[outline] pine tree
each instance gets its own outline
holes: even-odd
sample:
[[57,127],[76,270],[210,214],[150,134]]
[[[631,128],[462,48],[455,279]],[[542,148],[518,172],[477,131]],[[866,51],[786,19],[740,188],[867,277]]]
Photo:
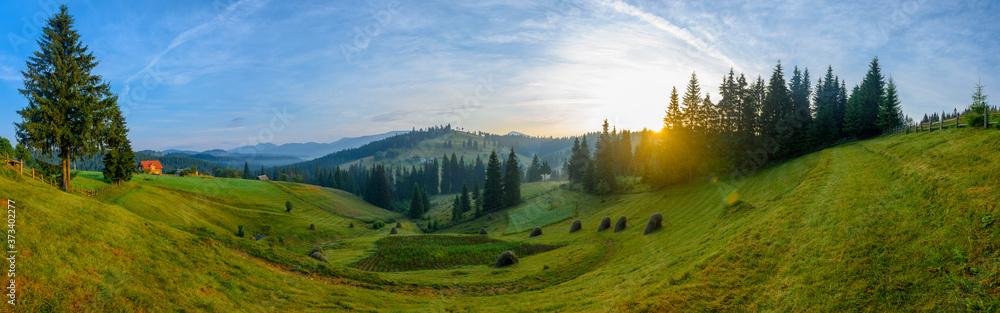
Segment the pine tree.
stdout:
[[465,213],[471,210],[472,210],[472,205],[470,197],[469,191],[466,185],[462,185],[462,190],[460,196],[461,212]]
[[[977,83],[971,96],[973,101],[968,108],[969,113],[967,120],[967,124],[973,127],[984,127],[990,122],[985,118],[989,117],[985,115],[986,111],[989,107],[987,99],[989,97],[983,93],[984,86],[979,83]],[[889,86],[894,90],[894,86],[892,84],[891,78]]]
[[880,106],[878,121],[879,128],[883,131],[890,131],[902,125],[903,120],[901,107],[896,87],[892,78],[890,77],[886,86],[885,95]]
[[242,178],[245,179],[252,179],[252,174],[250,171],[248,164],[248,162],[245,162],[244,170],[243,173]]
[[495,150],[491,154],[487,163],[486,174],[483,195],[483,209],[488,212],[494,211],[503,207],[503,193],[502,174],[500,168],[500,162]]
[[526,180],[528,182],[536,182],[541,180],[541,165],[537,154],[535,154],[531,164],[527,169]]
[[780,61],[775,67],[769,82],[763,104],[761,116],[762,135],[765,140],[775,143],[769,149],[772,157],[780,159],[786,156],[790,150],[789,144],[789,140],[792,136],[791,129],[789,123],[789,118],[792,114],[792,101],[783,76],[783,71]]
[[483,206],[479,182],[476,182],[471,196],[473,201],[473,207],[475,211],[475,216],[478,217],[482,215],[482,210]]
[[48,157],[57,156],[61,161],[62,190],[68,190],[70,186],[70,165],[72,161],[99,153],[111,130],[112,118],[117,110],[117,97],[111,92],[109,83],[102,82],[102,76],[91,74],[99,62],[80,41],[80,36],[74,28],[74,19],[68,12],[67,6],[62,5],[59,12],[47,20],[38,43],[40,50],[29,56],[24,73],[24,89],[19,89],[19,93],[27,98],[28,106],[16,112],[22,117],[21,123],[15,123],[17,141]]
[[664,128],[670,130],[680,130],[683,126],[683,120],[684,118],[680,108],[679,97],[676,87],[673,87],[672,91],[670,95],[670,101],[668,105],[664,119]]
[[115,112],[112,118],[113,122],[105,144],[106,144],[107,151],[104,156],[104,168],[103,172],[105,179],[118,185],[124,182],[130,181],[135,170],[135,157],[131,147],[130,141],[127,137],[128,129],[124,118],[116,106],[111,110]]
[[505,172],[503,176],[502,197],[504,207],[510,207],[521,203],[520,180],[521,172],[514,149],[512,148],[505,165]]
[[411,199],[410,208],[408,212],[408,216],[412,219],[419,219],[425,211],[424,206],[423,208],[424,201],[421,196],[423,196],[419,187],[420,186],[415,183],[413,193]]
[[878,135],[879,129],[877,122],[878,113],[881,106],[884,93],[884,82],[878,62],[877,56],[871,61],[869,70],[856,93],[852,93],[851,97],[856,100],[853,105],[849,103],[847,113],[845,113],[845,127],[849,135],[863,138]]
[[441,167],[441,175],[440,182],[441,194],[447,194],[452,192],[452,177],[452,170],[451,163],[446,153],[442,158]]
[[456,195],[452,204],[452,219],[455,223],[456,222],[460,220],[462,215],[461,200],[459,195]]
[[688,83],[686,91],[683,100],[684,109],[682,114],[683,118],[683,124],[685,128],[696,136],[698,135],[697,131],[701,125],[702,121],[702,115],[699,106],[703,101],[701,95],[701,91],[698,79],[697,78],[696,73],[692,73],[691,78]]

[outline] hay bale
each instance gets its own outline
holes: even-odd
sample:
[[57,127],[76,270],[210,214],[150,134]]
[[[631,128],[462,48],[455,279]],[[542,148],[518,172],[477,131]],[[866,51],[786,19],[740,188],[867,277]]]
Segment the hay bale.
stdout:
[[329,263],[328,259],[325,256],[322,252],[322,251],[319,247],[315,247],[308,255],[312,258],[323,262]]
[[651,214],[644,231],[644,236],[652,232],[661,228],[662,226],[662,219],[663,221],[662,215],[658,212]]
[[542,229],[539,227],[535,227],[531,232],[529,236],[529,238],[530,238],[542,235]]
[[487,235],[488,233],[485,227],[484,227],[479,231],[479,235]]
[[401,228],[402,226],[400,222],[397,222],[395,228]]
[[582,222],[578,219],[576,220],[575,220],[571,226],[569,233],[573,233],[582,229]]
[[513,251],[508,250],[500,254],[496,262],[495,263],[494,268],[500,268],[520,263],[517,257]]
[[626,218],[625,216],[621,216],[616,222],[614,232],[616,233],[621,231],[625,229],[626,227]]
[[610,217],[606,216],[601,220],[599,227],[598,228],[598,232],[600,232],[607,229],[611,227]]
[[389,233],[390,235],[397,234],[397,230],[395,227],[391,229]]
[[349,228],[354,228],[355,227],[353,222],[351,222],[349,226]]
[[314,231],[316,230],[315,224],[313,223],[312,223],[309,228],[309,230]]

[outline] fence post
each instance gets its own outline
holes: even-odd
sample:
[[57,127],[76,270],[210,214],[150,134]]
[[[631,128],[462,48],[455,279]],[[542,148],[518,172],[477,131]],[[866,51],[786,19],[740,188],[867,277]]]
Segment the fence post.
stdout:
[[988,128],[989,127],[988,116],[989,107],[987,106],[985,107],[984,108],[984,128]]
[[[944,111],[942,111],[942,116],[940,122],[940,128],[938,129],[943,130],[944,116]],[[957,118],[956,121],[957,123]],[[957,129],[957,126],[956,127]]]

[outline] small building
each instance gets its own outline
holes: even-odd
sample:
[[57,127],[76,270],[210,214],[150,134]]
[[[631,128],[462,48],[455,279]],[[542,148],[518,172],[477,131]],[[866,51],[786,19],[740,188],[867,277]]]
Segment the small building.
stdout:
[[261,175],[257,177],[258,180],[263,181],[268,181],[269,179],[267,175]]
[[140,161],[139,171],[144,172],[148,171],[151,174],[158,175],[162,174],[162,170],[163,166],[161,164],[158,160],[154,160],[150,161]]

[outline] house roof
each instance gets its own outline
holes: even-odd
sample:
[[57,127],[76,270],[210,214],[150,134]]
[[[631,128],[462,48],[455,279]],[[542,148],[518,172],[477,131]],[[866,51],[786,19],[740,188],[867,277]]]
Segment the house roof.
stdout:
[[156,168],[158,168],[162,169],[163,167],[158,160],[153,160],[151,161],[140,161],[140,166],[144,169],[148,169],[155,165]]
[[260,180],[268,180],[268,176],[266,175],[261,175],[257,177],[259,181]]

